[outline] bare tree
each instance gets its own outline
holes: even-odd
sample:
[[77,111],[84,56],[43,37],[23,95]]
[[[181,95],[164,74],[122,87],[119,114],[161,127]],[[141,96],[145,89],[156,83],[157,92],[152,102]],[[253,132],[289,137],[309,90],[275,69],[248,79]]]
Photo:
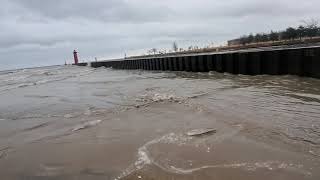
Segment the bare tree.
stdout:
[[154,55],[157,53],[157,49],[156,48],[152,48],[151,51]]
[[173,42],[172,48],[173,46],[173,51],[176,52],[178,51],[178,44],[175,42]]
[[317,27],[319,23],[318,20],[311,18],[313,19],[307,20],[302,20],[301,22],[305,24],[305,28],[306,27],[310,28]]
[[210,48],[214,47],[214,42],[211,41],[209,46]]
[[302,21],[305,25],[305,32],[306,36],[310,37],[311,38],[317,35],[318,33],[318,26],[319,22],[318,21],[314,19],[310,19],[309,21]]

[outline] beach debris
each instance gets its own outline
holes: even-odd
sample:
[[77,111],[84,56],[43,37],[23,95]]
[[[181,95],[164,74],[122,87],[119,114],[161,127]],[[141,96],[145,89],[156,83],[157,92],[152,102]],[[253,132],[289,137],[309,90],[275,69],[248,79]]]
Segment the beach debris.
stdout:
[[187,133],[188,136],[199,136],[206,135],[214,133],[216,133],[216,130],[211,128],[206,128],[204,129],[195,129],[188,132]]
[[143,177],[139,176],[138,175],[138,179],[141,179]]

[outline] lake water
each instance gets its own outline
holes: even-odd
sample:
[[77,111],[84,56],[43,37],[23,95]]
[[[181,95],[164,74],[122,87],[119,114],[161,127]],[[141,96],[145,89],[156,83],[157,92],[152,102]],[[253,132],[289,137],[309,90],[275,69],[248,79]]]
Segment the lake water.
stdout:
[[[1,179],[11,180],[20,179],[98,179],[244,179],[320,179],[320,80],[316,79],[292,76],[251,76],[235,75],[211,72],[207,73],[169,72],[130,70],[117,70],[102,68],[67,66],[48,67],[0,72],[0,169]],[[189,132],[200,132],[208,128],[216,130],[211,133],[191,137]]]

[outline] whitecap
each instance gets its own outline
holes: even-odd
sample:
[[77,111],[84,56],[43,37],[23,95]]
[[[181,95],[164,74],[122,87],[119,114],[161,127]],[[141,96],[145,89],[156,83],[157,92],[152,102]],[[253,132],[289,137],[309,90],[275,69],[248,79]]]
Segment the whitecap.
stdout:
[[152,96],[152,100],[155,102],[169,100],[173,100],[177,97],[173,94],[159,94],[157,93]]

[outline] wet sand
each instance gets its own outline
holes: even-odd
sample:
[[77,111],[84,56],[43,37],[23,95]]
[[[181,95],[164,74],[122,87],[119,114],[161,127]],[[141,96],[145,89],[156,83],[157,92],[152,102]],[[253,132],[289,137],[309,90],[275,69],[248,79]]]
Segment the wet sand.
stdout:
[[[169,74],[129,71],[125,72],[102,69],[98,69],[89,74],[60,81],[17,89],[1,94],[1,98],[9,99],[14,96],[22,99],[6,102],[7,106],[16,107],[15,110],[5,111],[5,105],[1,102],[0,133],[0,169],[1,179],[97,179],[233,179],[320,179],[320,151],[317,137],[319,133],[311,130],[319,125],[319,81],[297,78],[306,84],[312,82],[314,86],[306,86],[299,91],[295,90],[296,86],[290,87],[297,77],[284,77],[275,81],[284,82],[289,79],[294,80],[287,85],[281,85],[265,88],[272,83],[258,82],[243,83],[252,77],[240,77],[225,75],[212,75],[219,76],[212,79],[203,74]],[[217,132],[197,136],[186,135],[190,130],[212,128]],[[287,103],[293,101],[292,93],[300,95],[293,104]],[[308,127],[312,128],[298,131],[293,127]],[[100,77],[106,70],[110,79]],[[305,121],[295,125],[297,117]],[[27,107],[30,97],[34,103]],[[287,112],[281,111],[281,107],[287,107]],[[313,97],[301,96],[302,92]],[[75,89],[79,91],[75,94],[70,93]],[[293,113],[291,109],[302,109]],[[300,136],[292,135],[305,132]],[[266,81],[273,78],[265,77]],[[242,84],[237,82],[241,78]],[[55,93],[50,92],[53,88]]]

